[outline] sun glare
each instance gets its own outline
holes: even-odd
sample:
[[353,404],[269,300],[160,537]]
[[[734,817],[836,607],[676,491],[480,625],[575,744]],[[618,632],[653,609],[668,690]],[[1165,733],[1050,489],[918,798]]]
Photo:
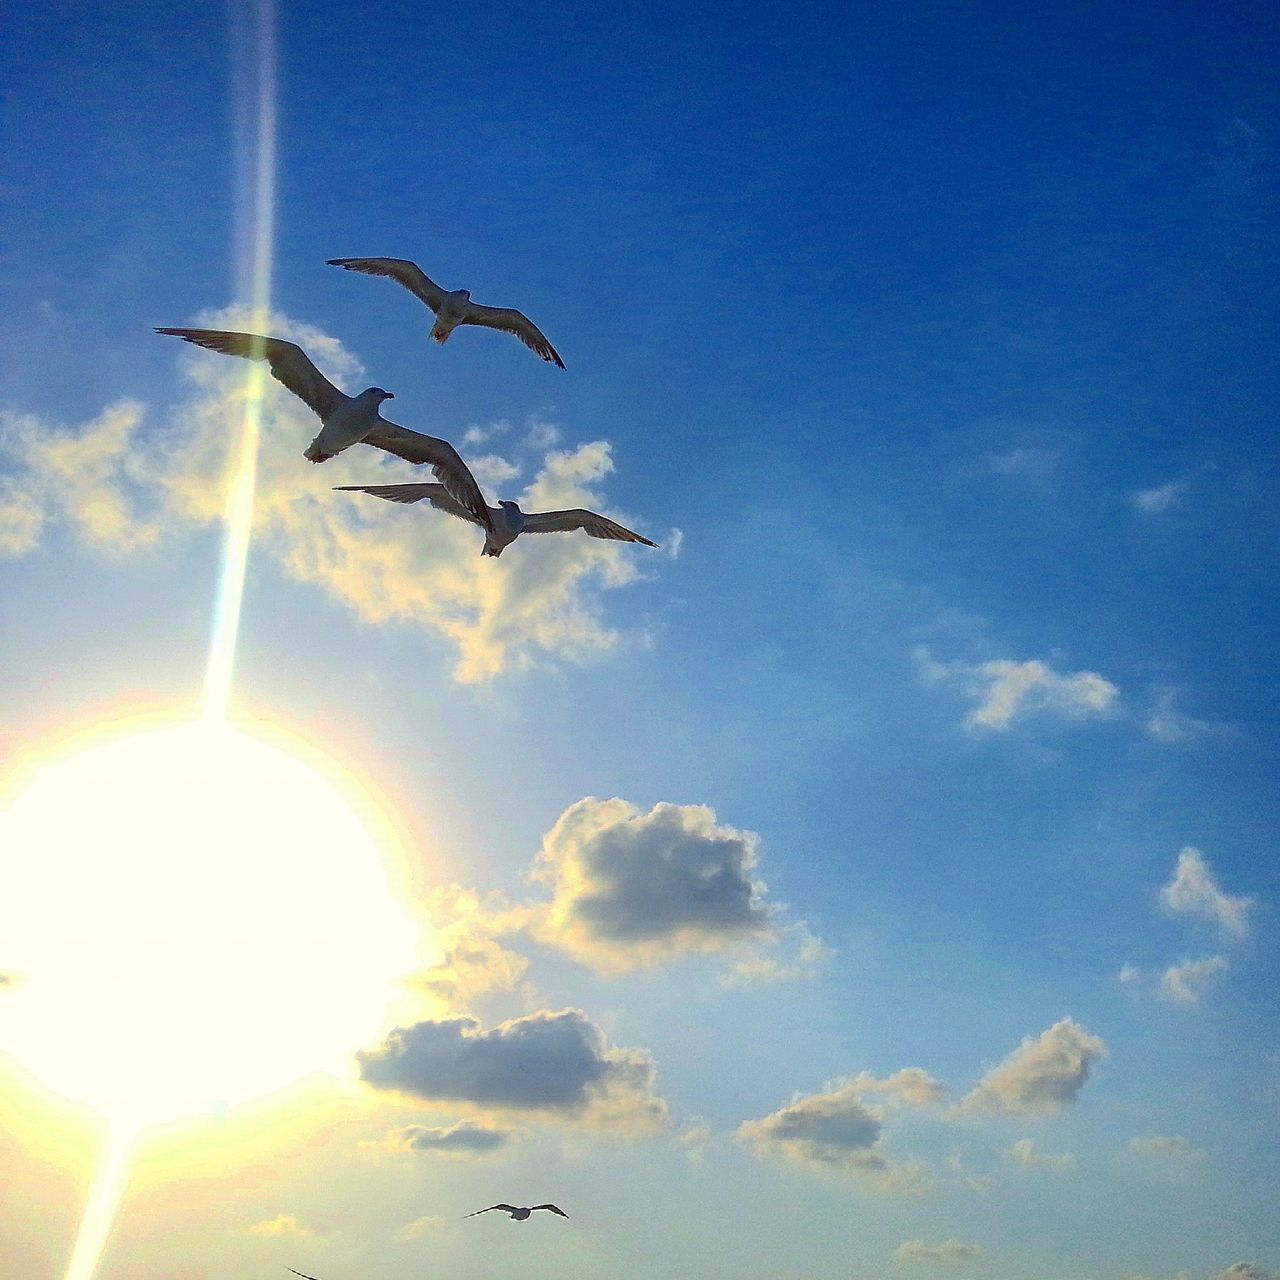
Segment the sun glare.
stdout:
[[327,773],[272,741],[209,720],[133,733],[47,760],[0,811],[0,969],[12,976],[5,998],[6,1048],[44,1087],[91,1106],[119,1133],[212,1111],[278,1090],[314,1071],[348,1074],[353,1050],[376,1039],[391,1014],[397,978],[414,968],[416,928],[389,883],[375,812],[350,781]]

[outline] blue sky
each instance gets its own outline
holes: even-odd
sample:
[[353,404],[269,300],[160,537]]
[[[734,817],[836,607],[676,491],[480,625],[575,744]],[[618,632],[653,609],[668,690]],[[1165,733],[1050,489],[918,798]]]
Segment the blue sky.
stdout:
[[[272,386],[235,699],[351,763],[407,831],[420,905],[486,951],[487,985],[435,1012],[485,1028],[577,1008],[604,1042],[652,1056],[657,1081],[628,1081],[628,1121],[591,1110],[362,1091],[360,1105],[283,1142],[271,1172],[219,1170],[235,1193],[205,1220],[155,1178],[127,1201],[101,1277],[149,1276],[176,1261],[195,1280],[293,1264],[326,1280],[442,1264],[466,1278],[498,1265],[706,1276],[1213,1277],[1243,1259],[1280,1271],[1272,1205],[1279,1098],[1276,611],[1277,30],[1267,6],[801,6],[417,6],[279,5],[279,125],[273,310],[345,388],[390,387],[388,417],[459,443],[491,495],[583,493],[664,549],[524,539],[479,579],[474,532],[416,508],[369,511],[326,489],[402,473],[358,449],[314,476],[299,457],[314,421]],[[234,6],[31,6],[8,22],[0,385],[0,607],[10,660],[0,675],[0,744],[8,754],[128,705],[183,705],[199,695],[218,560],[217,524],[202,507],[234,365],[152,334],[233,306],[247,23]],[[581,858],[621,868],[623,837],[565,843],[550,880],[527,877],[556,822],[587,797],[625,800],[640,862],[713,857],[758,913],[655,923],[648,953],[581,915]],[[428,344],[429,314],[406,293],[323,265],[348,255],[409,256],[442,284],[527,310],[566,359],[564,374],[487,331]],[[0,1246],[34,1278],[62,1274],[79,1182],[15,1131],[0,1166],[33,1178],[32,1225]],[[540,1188],[550,1172],[575,1219],[477,1235],[406,1225]],[[524,1138],[464,1156],[369,1147],[397,1125],[446,1129],[460,1119]],[[619,872],[612,901],[655,912],[688,899],[642,886]],[[1028,1094],[1042,1036],[1069,1067]],[[929,1073],[936,1098],[883,1084],[907,1067]],[[503,895],[464,919],[442,892]],[[676,805],[690,831],[676,841],[650,811]],[[1015,1082],[967,1097],[1009,1057]],[[663,1124],[640,1123],[641,1096],[666,1106]]]

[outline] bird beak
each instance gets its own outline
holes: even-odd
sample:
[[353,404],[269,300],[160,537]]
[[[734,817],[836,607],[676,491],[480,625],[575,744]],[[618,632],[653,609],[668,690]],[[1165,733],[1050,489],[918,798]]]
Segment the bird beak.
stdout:
[[385,399],[391,399],[395,398],[394,394],[389,392],[385,393]]

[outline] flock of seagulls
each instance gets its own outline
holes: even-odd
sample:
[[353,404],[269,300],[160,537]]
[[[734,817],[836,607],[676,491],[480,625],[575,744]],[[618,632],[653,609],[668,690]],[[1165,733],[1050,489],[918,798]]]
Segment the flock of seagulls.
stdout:
[[[225,355],[267,362],[272,376],[307,405],[321,421],[321,429],[303,453],[309,461],[320,464],[358,443],[376,447],[416,465],[429,465],[437,482],[335,487],[340,490],[362,492],[398,503],[428,502],[437,509],[479,525],[486,533],[481,555],[496,557],[521,534],[581,531],[594,538],[638,543],[655,548],[658,544],[596,512],[580,509],[524,513],[516,502],[501,500],[496,508],[490,507],[466,462],[450,442],[401,427],[381,417],[380,406],[394,394],[374,385],[353,396],[343,392],[325,377],[299,345],[281,338],[222,330],[163,327],[155,331]],[[511,333],[544,360],[564,369],[563,360],[538,328],[521,311],[472,303],[469,290],[442,290],[413,261],[390,258],[329,259],[329,264],[361,273],[392,278],[420,298],[436,316],[431,336],[443,344],[459,325],[477,325]]]

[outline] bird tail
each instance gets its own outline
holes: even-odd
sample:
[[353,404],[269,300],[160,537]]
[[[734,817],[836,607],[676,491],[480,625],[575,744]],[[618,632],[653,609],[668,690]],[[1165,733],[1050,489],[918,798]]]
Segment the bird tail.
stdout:
[[304,456],[310,461],[314,463],[322,463],[335,455],[322,451],[315,440],[304,450]]

